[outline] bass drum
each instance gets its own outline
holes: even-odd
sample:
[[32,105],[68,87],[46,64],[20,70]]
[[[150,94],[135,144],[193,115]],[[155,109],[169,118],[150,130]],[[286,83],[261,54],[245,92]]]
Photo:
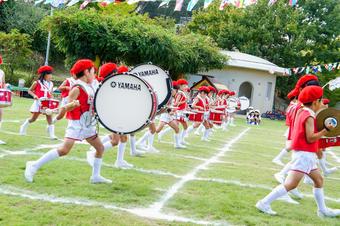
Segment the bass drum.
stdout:
[[158,99],[158,112],[162,110],[170,101],[171,98],[172,84],[171,78],[169,76],[164,70],[159,67],[155,65],[149,64],[144,64],[137,66],[129,72],[141,78],[151,85],[151,86],[156,94]]
[[132,74],[126,73],[124,74],[119,74],[110,76],[105,79],[97,90],[94,99],[94,107],[98,120],[105,128],[114,133],[119,134],[130,134],[138,131],[146,127],[154,118],[156,114],[158,104],[156,95],[151,86],[141,78]]

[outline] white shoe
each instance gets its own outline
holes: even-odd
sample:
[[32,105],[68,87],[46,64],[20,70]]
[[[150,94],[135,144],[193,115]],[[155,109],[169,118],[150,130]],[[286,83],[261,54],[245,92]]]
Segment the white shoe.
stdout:
[[139,144],[138,146],[137,144],[137,147],[145,151],[149,150],[148,149],[148,146],[143,144]]
[[287,202],[293,204],[299,204],[299,202],[298,202],[293,199],[287,194],[283,196],[278,199],[279,200]]
[[335,209],[327,208],[326,211],[317,210],[319,211],[317,211],[317,215],[322,218],[325,217],[335,217],[340,216],[340,209]]
[[201,141],[210,142],[211,140],[207,138],[202,137],[201,140]]
[[274,163],[281,166],[284,166],[284,163],[279,159],[274,158],[272,161]]
[[1,140],[0,141],[0,145],[5,144],[7,143]]
[[144,151],[138,150],[136,148],[136,150],[130,153],[132,157],[133,156],[140,157],[144,155],[146,153]]
[[31,183],[33,182],[33,178],[37,170],[35,169],[33,165],[34,163],[34,161],[28,161],[27,163],[26,161],[26,166],[24,175],[27,182]]
[[302,193],[301,194],[297,188],[294,189],[290,191],[289,192],[289,193],[297,198],[302,199],[304,197]]
[[198,136],[200,135],[199,131],[195,131],[194,134]]
[[89,149],[91,150],[87,151],[86,156],[87,161],[90,166],[93,167],[95,156],[96,151],[94,150]]
[[338,170],[337,167],[334,167],[327,170],[328,171],[323,172],[325,177],[326,177],[331,174]]
[[188,148],[184,145],[180,144],[179,145],[175,145],[175,148],[178,149],[183,149]]
[[128,169],[133,168],[133,165],[129,163],[124,160],[120,161],[116,161],[115,163],[115,167],[117,168],[124,169]]
[[281,173],[276,173],[275,175],[274,173],[274,178],[281,184],[283,184],[285,180],[284,174],[283,176]]
[[306,184],[314,185],[314,183],[312,179],[308,176],[305,175],[304,177],[304,181],[302,181]]
[[56,117],[52,119],[52,124],[55,124],[58,120],[57,121]]
[[267,214],[270,215],[276,215],[277,213],[271,209],[270,205],[265,205],[261,200],[257,202],[255,206],[256,208],[262,212]]
[[159,153],[160,151],[153,147],[150,147],[146,149],[146,152],[153,153]]
[[189,145],[191,144],[185,141],[183,139],[181,143],[184,147],[185,145]]
[[90,182],[90,183],[94,184],[101,183],[111,184],[112,182],[112,180],[108,179],[105,178],[99,175],[99,176],[94,177],[92,176],[91,175]]

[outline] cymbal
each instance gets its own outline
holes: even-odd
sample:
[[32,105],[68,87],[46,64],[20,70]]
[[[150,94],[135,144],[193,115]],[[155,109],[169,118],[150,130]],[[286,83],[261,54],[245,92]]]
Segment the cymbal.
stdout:
[[318,112],[316,118],[317,123],[317,127],[318,131],[320,131],[325,128],[325,124],[328,123],[332,123],[335,127],[334,129],[327,133],[326,137],[332,137],[339,136],[340,134],[340,110],[338,110],[334,108],[327,108]]

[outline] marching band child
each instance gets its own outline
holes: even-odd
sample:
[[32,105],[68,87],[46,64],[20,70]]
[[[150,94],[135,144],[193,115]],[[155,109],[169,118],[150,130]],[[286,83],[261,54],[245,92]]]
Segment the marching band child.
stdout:
[[112,181],[101,176],[100,174],[102,162],[102,155],[104,151],[104,148],[97,134],[96,127],[93,121],[93,103],[95,92],[98,87],[93,87],[94,71],[95,71],[93,62],[87,59],[78,60],[73,66],[70,73],[77,75],[77,83],[70,91],[68,99],[68,104],[62,107],[62,111],[67,111],[68,126],[65,133],[65,137],[62,146],[56,149],[53,149],[46,153],[39,159],[35,161],[30,161],[26,163],[25,176],[27,182],[32,182],[35,174],[45,164],[53,160],[66,155],[70,152],[76,140],[77,141],[81,141],[85,139],[90,145],[94,147],[96,151],[92,171],[92,175],[90,179],[90,183],[112,183]]
[[[52,78],[53,68],[49,66],[41,66],[37,71],[39,76],[38,80],[34,82],[30,88],[29,88],[28,92],[34,99],[34,101],[30,109],[30,111],[32,114],[31,118],[26,120],[21,126],[20,129],[20,134],[22,135],[26,135],[26,131],[28,126],[32,123],[35,122],[41,113],[40,110],[40,98],[52,98],[53,90],[53,83],[51,80]],[[56,137],[54,133],[54,126],[52,123],[52,116],[50,115],[46,115],[46,117],[48,125],[48,133],[51,139],[56,139]]]
[[323,179],[317,167],[316,162],[315,154],[318,148],[318,140],[323,136],[327,134],[330,130],[334,128],[333,125],[325,125],[325,129],[321,130],[320,132],[316,132],[316,121],[315,114],[322,106],[321,100],[322,102],[323,91],[321,87],[312,85],[307,87],[302,90],[298,98],[298,100],[304,105],[297,112],[292,133],[292,148],[294,151],[291,169],[284,183],[273,189],[271,193],[256,203],[256,208],[265,213],[271,215],[276,215],[276,212],[271,209],[270,205],[272,202],[285,195],[291,190],[296,188],[306,173],[314,182],[314,187],[313,191],[315,200],[318,208],[317,215],[321,217],[334,217],[340,215],[340,209],[331,209],[326,206],[325,201],[323,187]]

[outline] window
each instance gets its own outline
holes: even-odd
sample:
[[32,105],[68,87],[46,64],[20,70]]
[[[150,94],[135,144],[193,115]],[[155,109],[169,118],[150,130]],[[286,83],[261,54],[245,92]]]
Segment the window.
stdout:
[[268,82],[267,84],[267,88],[266,95],[267,100],[270,100],[271,98],[272,86],[272,82]]

